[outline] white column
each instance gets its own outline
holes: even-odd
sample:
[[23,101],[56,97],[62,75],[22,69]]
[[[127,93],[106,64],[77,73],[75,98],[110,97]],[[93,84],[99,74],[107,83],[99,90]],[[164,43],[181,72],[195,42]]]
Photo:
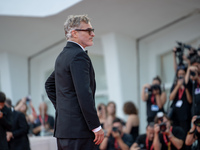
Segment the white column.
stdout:
[[123,107],[124,102],[128,101],[132,101],[134,102],[136,106],[138,106],[137,93],[137,72],[136,67],[137,69],[136,52],[136,42],[131,38],[130,37],[117,34],[113,33],[109,33],[109,34],[102,36],[102,43],[103,47],[106,73],[108,90],[109,100],[114,101],[116,102],[117,106],[117,114],[118,116],[124,118]]
[[11,98],[13,105],[15,105],[17,101],[21,98],[28,95],[28,70],[27,59],[25,56],[21,56],[16,54],[10,53],[6,52],[8,53],[5,53],[1,54],[0,59],[0,64],[1,82],[1,90],[5,93],[8,98]]

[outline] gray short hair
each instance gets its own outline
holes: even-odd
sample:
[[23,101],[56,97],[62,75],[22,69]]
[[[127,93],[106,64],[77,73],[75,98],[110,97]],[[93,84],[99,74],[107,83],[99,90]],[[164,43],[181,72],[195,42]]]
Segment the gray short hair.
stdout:
[[86,16],[88,15],[72,15],[68,16],[68,17],[66,21],[65,20],[64,27],[65,34],[67,41],[71,36],[71,31],[75,29],[80,26],[81,22],[83,22],[88,24],[90,23],[90,19]]

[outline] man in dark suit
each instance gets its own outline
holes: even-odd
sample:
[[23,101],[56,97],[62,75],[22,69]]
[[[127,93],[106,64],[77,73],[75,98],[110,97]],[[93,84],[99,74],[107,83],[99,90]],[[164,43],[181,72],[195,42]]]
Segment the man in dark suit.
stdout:
[[58,150],[95,150],[97,145],[98,145],[102,142],[104,137],[104,133],[101,128],[100,124],[95,107],[95,93],[96,87],[95,80],[95,76],[92,64],[90,59],[85,51],[85,47],[92,46],[93,44],[94,31],[87,16],[85,15],[78,15],[74,16],[69,16],[64,25],[65,34],[67,39],[67,45],[56,59],[55,68],[54,72],[50,76],[47,80],[45,84],[46,91],[48,96],[53,104],[56,110],[55,126],[54,135],[57,139]]
[[6,131],[11,130],[12,126],[12,115],[11,110],[7,107],[5,105],[6,96],[5,95],[3,92],[0,92],[0,150],[8,150],[8,143],[6,137]]

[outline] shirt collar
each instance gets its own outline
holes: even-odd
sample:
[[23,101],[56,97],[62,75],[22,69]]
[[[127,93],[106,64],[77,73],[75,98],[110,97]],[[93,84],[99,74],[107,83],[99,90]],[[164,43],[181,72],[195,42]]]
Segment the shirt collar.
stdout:
[[81,45],[76,42],[72,41],[67,41],[70,42],[74,43],[78,45],[83,49],[81,50],[86,51]]

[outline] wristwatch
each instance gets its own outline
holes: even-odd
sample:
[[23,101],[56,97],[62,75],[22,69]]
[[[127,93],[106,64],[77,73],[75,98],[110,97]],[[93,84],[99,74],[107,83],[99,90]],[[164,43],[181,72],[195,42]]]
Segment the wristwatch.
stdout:
[[189,131],[188,134],[194,134],[195,133],[195,129],[194,131]]

